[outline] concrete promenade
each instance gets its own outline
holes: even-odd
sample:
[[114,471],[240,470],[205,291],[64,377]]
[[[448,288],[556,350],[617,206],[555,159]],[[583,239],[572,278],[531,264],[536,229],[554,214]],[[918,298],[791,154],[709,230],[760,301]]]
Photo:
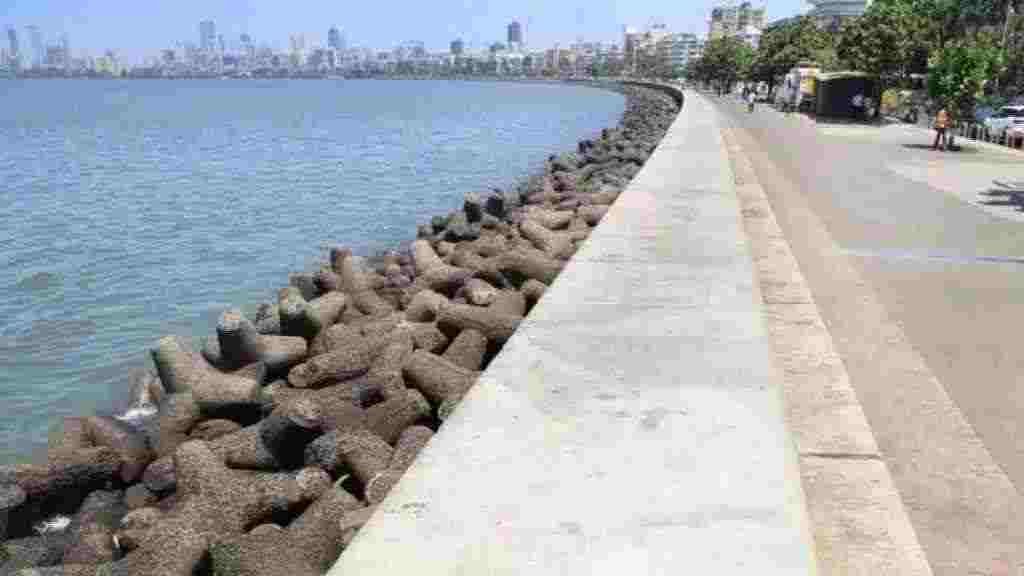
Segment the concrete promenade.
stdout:
[[752,176],[759,182],[818,308],[849,384],[860,404],[933,574],[940,576],[1014,576],[1024,573],[1024,507],[1019,490],[1024,478],[1024,387],[1020,386],[1024,360],[1020,345],[1024,300],[1022,200],[998,189],[993,180],[1024,180],[1024,154],[958,140],[965,151],[952,153],[930,151],[932,134],[906,126],[874,127],[810,122],[798,115],[785,116],[765,107],[751,115],[735,100],[725,99],[716,103],[721,119],[749,157]]
[[330,574],[388,575],[705,574],[811,575],[817,572],[793,444],[784,422],[782,394],[762,318],[761,300],[742,224],[733,175],[715,111],[704,99],[691,96],[660,146],[473,389],[335,565]]

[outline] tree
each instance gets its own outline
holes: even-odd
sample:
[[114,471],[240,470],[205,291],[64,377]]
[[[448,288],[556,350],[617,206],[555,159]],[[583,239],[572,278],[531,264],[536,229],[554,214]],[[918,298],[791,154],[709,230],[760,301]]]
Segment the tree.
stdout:
[[944,106],[956,118],[973,118],[974,107],[978,99],[983,95],[986,85],[1002,71],[1003,59],[1001,48],[991,35],[982,34],[975,38],[961,38],[948,42],[946,46],[934,53],[930,62],[928,85],[928,93],[940,106]]
[[[925,35],[927,30],[925,19],[915,9],[916,0],[876,0],[861,17],[843,27],[837,47],[837,55],[847,67],[877,76],[882,87],[906,81],[913,69],[914,60],[926,45]],[[923,1],[944,2],[957,0],[919,0]]]
[[801,16],[765,31],[756,54],[751,72],[752,79],[769,83],[769,89],[773,88],[777,79],[783,76],[801,61],[815,61],[822,67],[827,69],[835,64],[835,50],[831,35],[820,29],[811,18]]
[[691,64],[687,76],[704,83],[714,83],[720,91],[727,91],[738,81],[749,77],[754,58],[754,50],[740,38],[726,37],[712,40],[707,43],[702,58]]

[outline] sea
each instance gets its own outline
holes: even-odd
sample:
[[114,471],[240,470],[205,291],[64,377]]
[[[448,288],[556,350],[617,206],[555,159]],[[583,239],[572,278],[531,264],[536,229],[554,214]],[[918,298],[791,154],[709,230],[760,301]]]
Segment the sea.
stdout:
[[320,79],[312,80],[0,80],[0,464],[25,460],[44,451],[48,434],[66,416],[101,412],[131,419],[141,409],[126,404],[129,372],[148,365],[150,347],[168,333],[198,340],[213,334],[218,316],[232,306],[251,314],[260,303],[272,301],[291,273],[314,270],[332,246],[344,245],[366,255],[414,240],[417,225],[461,207],[465,193],[509,188],[542,166],[548,155],[574,150],[577,142],[617,123],[626,105],[622,95],[586,85],[545,83]]

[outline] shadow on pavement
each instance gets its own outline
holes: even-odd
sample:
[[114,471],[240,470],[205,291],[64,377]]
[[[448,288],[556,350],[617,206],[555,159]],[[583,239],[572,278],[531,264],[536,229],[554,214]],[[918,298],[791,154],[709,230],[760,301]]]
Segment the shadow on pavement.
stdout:
[[[957,144],[946,151],[961,153],[977,154],[981,151],[978,148],[970,146],[964,146]],[[932,150],[933,148],[932,143],[906,143],[901,145],[906,149]]]

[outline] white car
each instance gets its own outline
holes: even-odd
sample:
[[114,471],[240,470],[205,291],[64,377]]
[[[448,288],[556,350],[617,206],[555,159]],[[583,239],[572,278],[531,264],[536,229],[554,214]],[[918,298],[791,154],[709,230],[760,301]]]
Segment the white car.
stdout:
[[1011,131],[1018,131],[1024,128],[1024,106],[1017,105],[1017,106],[1004,106],[991,116],[984,120],[984,126],[988,129],[990,134],[999,136]]

